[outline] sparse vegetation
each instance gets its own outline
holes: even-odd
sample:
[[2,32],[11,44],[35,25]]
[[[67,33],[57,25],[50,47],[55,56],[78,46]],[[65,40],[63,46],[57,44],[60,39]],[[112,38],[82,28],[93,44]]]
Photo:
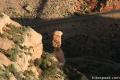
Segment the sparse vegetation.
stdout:
[[31,71],[26,71],[28,70],[24,71],[24,73],[23,73],[25,77],[23,80],[37,80],[39,79],[35,78],[35,76],[33,72]]
[[4,16],[0,11],[0,17],[3,17]]
[[40,76],[40,80],[47,80],[48,79],[53,80],[57,80],[59,75],[59,79],[64,80],[65,77],[63,76],[65,75],[62,71],[58,65],[58,63],[55,59],[55,58],[52,54],[48,53],[44,52],[46,53],[43,53],[41,61],[36,60],[38,61],[36,62],[43,71],[42,75]]
[[14,64],[12,64],[8,66],[7,69],[9,71],[14,74],[17,72],[17,71]]
[[42,57],[41,61],[42,60],[40,65],[39,65],[44,71],[46,68],[53,67],[57,67],[58,66],[58,62],[53,59],[57,59],[51,54],[46,52],[44,53],[43,53]]
[[4,69],[0,66],[0,80],[9,80],[11,75],[12,74],[8,71],[10,70]]
[[6,26],[10,29],[8,32],[4,32],[6,33],[2,36],[6,37],[11,40],[15,43],[15,47],[13,47],[13,48],[3,52],[6,52],[8,54],[4,54],[9,58],[11,59],[9,60],[16,61],[17,57],[19,53],[23,53],[23,51],[26,55],[27,54],[31,55],[30,51],[31,49],[31,47],[28,48],[24,46],[21,46],[21,45],[24,41],[24,35],[27,30],[29,30],[29,27],[24,27],[18,28],[11,24]]
[[24,26],[20,28],[15,27],[15,26],[11,24],[6,26],[11,29],[10,30],[9,32],[8,30],[8,34],[6,36],[10,39],[14,41],[14,43],[16,43],[18,45],[22,44],[24,42],[24,38],[23,38],[25,33],[29,28],[30,27],[26,27]]
[[15,65],[11,64],[12,65],[8,66],[6,70],[12,73],[13,73],[13,74],[17,80],[39,80],[35,77],[33,76],[35,76],[33,72],[31,71],[25,70],[27,71],[22,72],[20,71],[18,72],[15,67]]
[[84,1],[81,7],[81,11],[80,9],[81,14],[85,14],[90,13],[91,10],[90,9],[88,3]]
[[7,55],[8,58],[13,61],[16,61],[17,59],[18,54],[20,51],[18,47],[16,47],[8,50],[6,55]]

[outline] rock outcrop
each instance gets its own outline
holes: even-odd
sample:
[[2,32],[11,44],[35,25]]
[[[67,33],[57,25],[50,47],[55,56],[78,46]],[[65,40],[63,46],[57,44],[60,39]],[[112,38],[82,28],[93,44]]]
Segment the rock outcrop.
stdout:
[[63,34],[62,31],[55,31],[53,35],[53,37],[52,44],[53,42],[53,47],[58,48],[62,47],[61,46],[61,38]]
[[22,45],[28,47],[32,47],[31,54],[32,52],[32,59],[35,60],[36,58],[40,58],[42,54],[43,48],[42,39],[42,35],[39,34],[32,29],[29,29],[29,31],[27,31],[25,35],[25,39]]
[[12,24],[16,26],[16,27],[20,27],[21,25],[18,23],[12,20],[11,20],[9,16],[5,14],[0,12],[0,31],[1,35],[3,32],[3,28],[7,26],[6,25]]
[[11,64],[12,64],[12,60],[11,62],[4,54],[0,53],[0,64],[7,66]]
[[[8,78],[9,79],[4,78],[4,80],[18,80],[18,76],[17,73],[21,72],[21,74],[23,75],[21,78],[19,74],[19,78],[25,79],[26,80],[26,79],[28,76],[29,75],[25,75],[28,74],[29,73],[33,73],[33,74],[30,75],[32,76],[34,74],[34,75],[30,80],[33,78],[36,80],[37,80],[39,76],[39,72],[37,70],[36,66],[32,63],[29,62],[34,62],[35,59],[40,58],[41,58],[42,52],[43,52],[42,35],[38,33],[31,28],[29,27],[25,27],[14,21],[10,19],[10,17],[3,13],[1,13],[0,22],[0,30],[2,34],[0,36],[0,65],[6,66],[5,69],[6,71],[10,71],[9,74],[13,74],[13,76]],[[3,80],[1,77],[1,75],[0,74],[0,79]],[[9,70],[7,70],[7,69],[8,66],[8,69],[11,69]],[[3,74],[6,75],[8,74]],[[25,74],[24,73],[25,73],[27,73]]]
[[[15,46],[14,42],[10,40],[7,38],[1,38],[0,36],[0,49],[8,50],[9,49],[13,48]],[[4,42],[3,43],[3,41],[4,41]]]
[[53,35],[53,40],[52,41],[54,49],[53,53],[56,58],[57,58],[60,63],[60,65],[64,65],[65,63],[64,53],[62,49],[61,48],[61,43],[62,45],[61,38],[63,34],[63,32],[61,31],[55,31]]

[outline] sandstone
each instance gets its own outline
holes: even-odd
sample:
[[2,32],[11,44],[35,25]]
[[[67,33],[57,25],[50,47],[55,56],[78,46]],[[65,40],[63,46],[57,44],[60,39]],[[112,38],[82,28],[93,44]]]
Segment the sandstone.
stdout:
[[3,13],[0,13],[1,14],[0,19],[0,31],[1,35],[3,32],[3,28],[7,26],[5,25],[11,24],[16,25],[14,26],[18,27],[22,26],[18,23],[12,20],[11,20],[9,16]]
[[17,80],[13,74],[12,73],[9,80]]
[[60,48],[61,46],[61,38],[63,34],[63,32],[61,31],[55,31],[53,35],[53,40],[52,41],[54,49],[53,53],[56,58],[57,58],[60,63],[60,65],[64,65],[65,63],[64,53],[62,49]]
[[12,64],[12,60],[11,62],[4,54],[0,53],[0,64],[2,64],[6,66],[10,66],[8,65]]
[[53,35],[53,40],[52,41],[54,49],[55,48],[61,47],[61,38],[63,34],[62,31],[55,31]]
[[0,49],[1,49],[7,50],[12,48],[16,45],[13,44],[15,43],[10,40],[6,38],[1,38],[0,36]]
[[3,33],[3,27],[7,26],[6,25],[6,24],[10,24],[10,20],[9,16],[5,15],[4,13],[0,13],[2,16],[0,16],[0,33]]
[[[27,30],[22,32],[24,33],[19,35],[21,35],[20,38],[21,40],[21,37],[24,39],[22,43],[15,43],[15,41],[14,40],[7,37],[8,34],[9,36],[9,33],[5,32],[7,35],[4,36],[6,37],[0,37],[0,51],[1,49],[0,53],[1,51],[0,58],[0,64],[3,64],[7,66],[11,64],[12,63],[4,54],[8,52],[6,51],[10,51],[9,55],[11,60],[14,60],[14,59],[11,59],[12,58],[15,58],[15,60],[13,63],[17,64],[16,65],[17,70],[19,71],[23,71],[27,70],[29,65],[30,65],[29,61],[32,60],[34,60],[38,58],[41,58],[42,53],[43,49],[42,39],[42,35],[38,33],[31,28],[30,28]],[[3,24],[0,23],[1,25],[6,26],[6,24],[10,24],[8,23],[15,25],[17,27],[21,26],[21,27],[23,26],[19,25],[20,24],[10,19],[10,17],[4,14],[3,16],[6,16],[6,19],[2,19],[2,18],[0,19],[4,21],[1,23],[5,23]],[[24,46],[27,48],[27,49],[27,50],[23,48],[22,50],[21,46],[25,47]],[[15,36],[14,36],[10,34],[11,37],[17,37]],[[19,29],[20,28],[16,28],[15,30]],[[19,34],[20,33],[13,33],[15,34]],[[29,47],[31,49],[29,50],[28,50]],[[30,54],[25,54],[28,53]]]
[[32,29],[30,28],[31,29],[27,31],[25,37],[24,43],[21,45],[28,47],[32,47],[32,50],[30,51],[32,54],[32,60],[34,60],[38,58],[42,58],[41,57],[43,50],[42,37],[42,35],[36,32]]
[[22,69],[20,65],[18,63],[14,62],[10,65],[12,65],[12,68],[13,66],[16,71],[17,72],[22,71]]
[[17,56],[17,61],[16,62],[19,66],[21,70],[22,71],[23,71],[27,70],[29,65],[29,61],[31,60],[31,56],[29,55],[23,54],[25,53],[19,53],[23,55],[21,55],[22,57]]

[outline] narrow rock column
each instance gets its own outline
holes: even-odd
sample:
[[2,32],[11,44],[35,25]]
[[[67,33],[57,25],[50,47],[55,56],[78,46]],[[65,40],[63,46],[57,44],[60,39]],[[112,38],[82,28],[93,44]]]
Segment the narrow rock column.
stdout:
[[53,35],[53,39],[52,42],[54,49],[53,53],[56,58],[57,58],[60,63],[60,65],[64,65],[65,63],[64,53],[62,49],[61,48],[61,43],[62,45],[61,38],[63,34],[63,32],[61,31],[55,31]]

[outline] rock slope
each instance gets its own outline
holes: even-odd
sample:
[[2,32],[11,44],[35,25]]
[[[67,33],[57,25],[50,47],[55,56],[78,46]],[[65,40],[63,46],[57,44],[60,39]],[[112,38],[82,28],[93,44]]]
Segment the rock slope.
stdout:
[[[17,76],[16,77],[16,73],[22,72],[23,73],[27,72],[27,73],[31,71],[35,76],[32,80],[34,79],[35,80],[38,78],[39,74],[37,71],[37,69],[33,64],[31,67],[30,61],[33,61],[38,58],[41,58],[41,56],[43,52],[42,35],[33,30],[32,28],[23,26],[16,22],[12,20],[11,20],[9,16],[5,15],[3,15],[2,17],[1,15],[0,25],[1,25],[0,27],[5,26],[2,29],[3,33],[0,36],[0,61],[1,69],[0,67],[1,72],[3,71],[0,76],[0,79],[3,80],[19,80]],[[1,75],[7,75],[8,77],[7,79],[3,76]],[[19,78],[25,78],[25,80],[27,80],[25,76],[26,74],[22,77]],[[14,77],[14,79],[13,78],[11,79],[11,73]],[[4,74],[4,71],[7,71],[9,72]],[[5,23],[3,24],[2,20],[6,20],[4,21]],[[7,16],[7,19],[5,19],[5,17],[3,16]],[[4,68],[6,69],[2,69],[2,67]],[[11,68],[9,69],[7,70],[7,68]],[[10,23],[10,24],[7,23],[11,22]],[[17,27],[18,26],[20,27]]]

